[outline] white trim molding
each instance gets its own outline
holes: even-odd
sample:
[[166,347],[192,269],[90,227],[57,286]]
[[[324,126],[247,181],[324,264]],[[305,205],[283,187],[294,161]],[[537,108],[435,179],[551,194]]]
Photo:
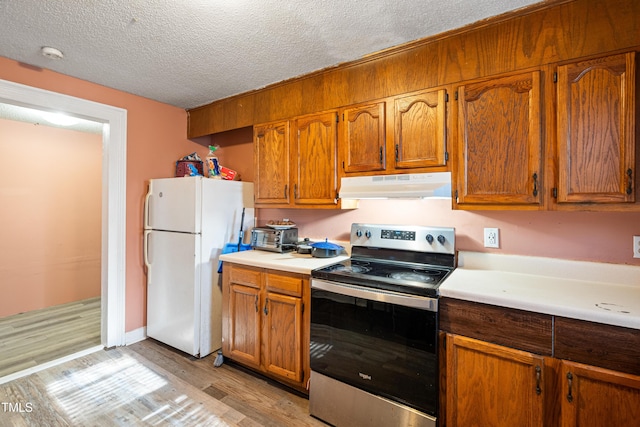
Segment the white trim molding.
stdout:
[[102,260],[101,264],[102,308],[102,326],[101,339],[104,347],[121,346],[125,344],[126,222],[126,180],[127,110],[83,99],[3,80],[0,80],[0,102],[47,111],[60,112],[85,119],[103,123],[102,172]]
[[126,344],[127,346],[143,340],[147,339],[146,331],[146,327],[142,327],[126,333]]

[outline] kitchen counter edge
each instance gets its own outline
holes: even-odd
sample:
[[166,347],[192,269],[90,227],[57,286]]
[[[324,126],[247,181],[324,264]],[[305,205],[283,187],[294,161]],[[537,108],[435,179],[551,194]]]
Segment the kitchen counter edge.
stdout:
[[458,267],[443,283],[439,289],[440,296],[510,308],[636,329],[640,329],[640,267],[634,266],[511,255],[464,252],[458,253]]
[[223,269],[225,262],[250,266],[310,275],[312,270],[339,262],[349,258],[347,254],[329,258],[315,258],[310,255],[304,255],[294,252],[280,253],[256,250],[243,251],[221,255],[219,259],[223,262]]

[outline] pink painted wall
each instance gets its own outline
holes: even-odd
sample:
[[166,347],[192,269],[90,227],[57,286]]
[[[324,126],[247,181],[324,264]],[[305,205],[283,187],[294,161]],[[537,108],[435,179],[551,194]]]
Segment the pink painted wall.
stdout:
[[173,176],[175,161],[184,155],[196,151],[204,158],[208,150],[203,146],[186,139],[186,112],[182,109],[50,71],[21,64],[15,61],[0,57],[0,79],[61,93],[125,109],[128,111],[127,149],[126,238],[126,331],[131,331],[146,325],[146,280],[142,258],[142,224],[143,202],[148,180],[152,178]]
[[[294,221],[299,227],[300,237],[325,238],[348,241],[351,223],[366,222],[388,224],[412,224],[456,227],[457,250],[524,255],[623,264],[640,265],[640,259],[632,258],[632,235],[640,235],[640,212],[541,212],[499,211],[463,211],[451,209],[451,201],[446,199],[428,199],[424,200],[361,200],[358,209],[345,211],[296,210],[288,209],[261,209],[257,220],[261,224],[268,220],[286,217]],[[500,249],[483,248],[483,227],[496,227],[500,229]]]
[[0,279],[0,317],[93,297],[100,296],[101,230],[101,162],[102,136],[56,128],[0,119],[0,156],[3,160],[0,170]]
[[[355,222],[365,222],[391,224],[408,224],[449,226],[456,228],[458,250],[521,255],[635,265],[640,266],[640,260],[632,257],[633,235],[640,235],[640,212],[596,212],[470,211],[452,210],[450,200],[442,199],[421,200],[361,200],[358,209],[341,211],[293,209],[258,209],[258,223],[262,224],[271,219],[289,218],[298,225],[300,237],[309,237],[313,239],[329,238],[335,240],[348,241],[351,224]],[[222,146],[220,158],[235,164],[249,163],[253,153],[251,133],[221,135],[213,139]],[[483,227],[496,227],[500,229],[500,249],[490,249],[483,246]],[[253,181],[253,170],[246,171],[246,181]]]

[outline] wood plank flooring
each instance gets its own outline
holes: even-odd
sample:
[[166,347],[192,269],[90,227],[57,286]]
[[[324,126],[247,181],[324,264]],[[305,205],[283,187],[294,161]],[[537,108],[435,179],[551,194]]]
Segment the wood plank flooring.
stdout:
[[202,359],[197,359],[149,339],[128,346],[100,351],[7,383],[0,386],[0,426],[127,426],[150,425],[175,426],[327,426],[308,415],[308,399],[271,381],[229,363],[214,368],[215,353]]
[[99,297],[18,314],[0,319],[0,378],[98,345],[101,343],[101,301]]

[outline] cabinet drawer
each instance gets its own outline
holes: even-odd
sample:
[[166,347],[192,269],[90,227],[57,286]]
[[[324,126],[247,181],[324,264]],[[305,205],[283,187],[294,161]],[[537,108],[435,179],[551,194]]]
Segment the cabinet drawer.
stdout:
[[277,292],[288,295],[300,297],[302,294],[303,279],[301,275],[293,273],[275,272],[270,271],[265,275],[266,285],[266,289],[269,291]]
[[560,317],[555,317],[555,349],[554,356],[558,358],[591,365],[636,375],[640,375],[640,334],[637,329],[628,328]]
[[552,356],[552,316],[544,314],[449,298],[440,298],[439,303],[440,329],[446,332],[469,337],[500,345],[546,356]]
[[239,267],[234,265],[230,265],[229,278],[230,282],[256,288],[260,288],[261,282],[260,277],[261,273],[261,269],[256,269],[244,267]]

